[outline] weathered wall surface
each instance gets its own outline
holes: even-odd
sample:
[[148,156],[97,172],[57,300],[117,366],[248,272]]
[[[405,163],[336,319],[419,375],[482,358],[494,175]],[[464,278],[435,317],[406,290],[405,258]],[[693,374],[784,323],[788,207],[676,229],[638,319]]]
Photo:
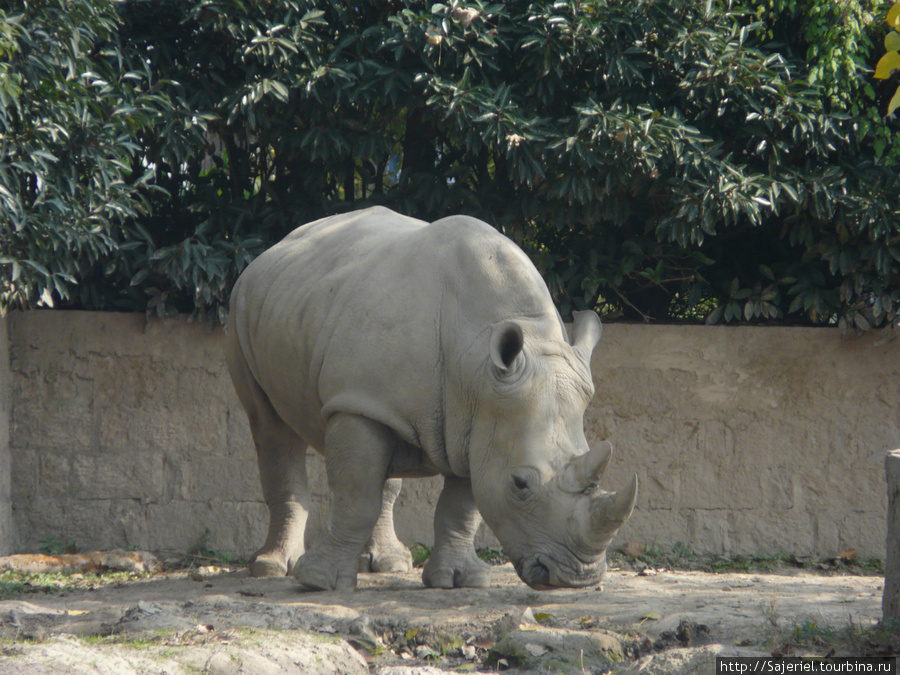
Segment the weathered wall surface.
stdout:
[[[638,506],[619,538],[669,546],[679,541],[697,552],[829,554],[852,547],[864,556],[884,557],[886,512],[884,453],[900,446],[900,339],[879,344],[877,336],[841,340],[835,330],[608,325],[593,357],[597,393],[585,420],[590,441],[610,438],[618,450],[603,485],[615,488],[634,470],[642,483]],[[13,517],[19,550],[37,550],[45,538],[72,539],[81,549],[123,547],[187,550],[210,531],[209,547],[247,556],[263,541],[267,520],[246,420],[233,393],[222,358],[223,332],[181,320],[147,321],[143,316],[71,312],[28,312],[9,316]],[[407,481],[397,507],[398,532],[407,543],[432,542],[431,510],[441,479]],[[310,466],[319,506],[327,499],[321,460],[315,455]],[[486,530],[479,537],[480,546],[494,541]]]
[[683,542],[694,550],[728,554],[780,552],[828,556],[853,547],[863,556],[884,557],[886,529],[885,453],[900,446],[900,340],[884,341],[884,336],[842,339],[834,329],[730,327],[654,327],[610,325],[593,356],[597,392],[587,418],[588,437],[609,437],[621,451],[608,474],[614,485],[630,469],[638,471],[642,490],[638,508],[621,535],[641,541]]
[[13,551],[15,546],[13,525],[11,509],[11,455],[9,441],[9,408],[10,404],[9,389],[9,349],[7,323],[6,318],[0,317],[0,555],[7,555]]
[[36,311],[10,315],[11,355],[13,508],[20,550],[38,550],[46,537],[73,541],[82,550],[117,547],[187,549],[199,542],[207,527],[223,551],[246,553],[259,538],[266,518],[248,432],[222,362],[222,334],[184,321],[148,321],[141,315]]

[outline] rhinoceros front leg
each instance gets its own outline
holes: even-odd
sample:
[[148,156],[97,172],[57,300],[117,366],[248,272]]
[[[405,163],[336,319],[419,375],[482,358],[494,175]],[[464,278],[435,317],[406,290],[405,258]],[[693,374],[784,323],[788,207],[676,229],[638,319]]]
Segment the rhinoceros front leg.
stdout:
[[444,485],[436,506],[434,526],[435,532],[435,544],[433,552],[423,571],[423,582],[427,587],[442,588],[465,587],[485,587],[491,584],[491,568],[478,558],[474,546],[474,538],[481,521],[481,516],[475,504],[470,479],[445,475]]
[[341,413],[330,418],[326,429],[325,446],[326,471],[332,494],[327,530],[296,563],[292,573],[303,588],[309,590],[350,589],[356,587],[359,556],[370,537],[381,512],[383,490],[392,449],[396,441],[391,432],[380,424],[360,416]]
[[402,487],[402,479],[388,479],[383,490],[381,513],[374,527],[373,532],[360,557],[358,568],[360,572],[409,572],[412,568],[412,557],[409,551],[398,538],[395,531],[393,516],[393,511],[395,503]]

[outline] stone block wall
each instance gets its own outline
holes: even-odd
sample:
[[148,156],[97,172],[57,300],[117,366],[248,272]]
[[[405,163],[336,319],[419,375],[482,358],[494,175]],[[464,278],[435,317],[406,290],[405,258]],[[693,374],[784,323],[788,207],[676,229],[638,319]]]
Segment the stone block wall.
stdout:
[[[585,420],[589,441],[608,439],[618,448],[603,486],[614,489],[634,470],[642,483],[638,506],[619,538],[670,547],[678,541],[697,552],[736,554],[781,552],[825,556],[854,547],[862,557],[884,557],[886,498],[883,455],[900,444],[900,340],[886,341],[878,336],[842,339],[831,329],[654,326],[608,324],[593,359],[596,393]],[[143,315],[36,311],[9,315],[9,374],[3,387],[3,345],[0,331],[0,548],[3,543],[3,417],[2,392],[8,389],[10,418],[11,499],[16,551],[36,551],[47,538],[72,541],[82,550],[121,547],[187,550],[210,531],[209,547],[245,557],[263,542],[267,520],[246,419],[232,391],[222,355],[223,331],[181,320],[146,320]],[[431,514],[441,479],[407,480],[397,506],[398,533],[406,543],[432,542]],[[309,467],[318,511],[327,499],[322,461],[314,454]],[[490,532],[483,528],[478,545],[496,544]]]
[[620,451],[607,474],[612,485],[624,481],[628,471],[637,470],[642,488],[637,509],[620,534],[626,538],[688,545],[692,550],[724,554],[771,553],[828,556],[853,548],[860,556],[884,558],[886,505],[884,454],[900,445],[900,342],[896,333],[841,338],[835,329],[734,327],[609,325],[594,354],[593,369],[597,391],[587,416],[588,438],[610,438]]
[[187,550],[199,542],[208,528],[220,550],[245,554],[261,536],[267,515],[261,500],[254,455],[243,414],[233,394],[222,358],[222,332],[181,320],[147,321],[143,315],[100,313],[35,311],[10,315],[10,352],[12,407],[12,501],[20,551],[36,551],[47,538],[73,542],[82,550],[128,547]]
[[7,555],[13,551],[15,546],[11,506],[11,459],[9,427],[10,388],[9,360],[6,356],[9,352],[7,321],[4,317],[0,317],[0,556]]

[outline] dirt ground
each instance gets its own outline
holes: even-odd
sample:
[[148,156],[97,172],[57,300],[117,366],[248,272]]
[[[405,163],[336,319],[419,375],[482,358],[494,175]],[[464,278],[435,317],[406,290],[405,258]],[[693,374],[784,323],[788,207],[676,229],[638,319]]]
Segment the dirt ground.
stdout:
[[[883,578],[868,576],[824,576],[797,569],[777,574],[715,574],[685,571],[660,571],[646,575],[624,570],[611,570],[602,589],[535,591],[520,583],[509,563],[494,568],[494,584],[488,589],[433,590],[422,587],[418,571],[408,574],[362,574],[356,592],[301,593],[292,579],[252,579],[246,571],[211,568],[165,573],[122,583],[54,593],[22,593],[0,603],[0,673],[178,673],[182,672],[249,673],[431,673],[451,671],[570,672],[616,672],[643,657],[716,644],[717,654],[768,655],[786,650],[823,655],[834,648],[836,638],[872,628],[880,619]],[[705,672],[689,668],[659,672]]]

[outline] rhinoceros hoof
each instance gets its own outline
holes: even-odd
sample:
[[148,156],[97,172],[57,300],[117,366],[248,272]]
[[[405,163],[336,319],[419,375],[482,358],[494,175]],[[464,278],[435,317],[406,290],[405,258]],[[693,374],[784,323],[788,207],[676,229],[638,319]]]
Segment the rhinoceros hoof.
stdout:
[[259,578],[276,577],[282,577],[287,575],[288,571],[287,566],[282,557],[275,554],[270,554],[260,553],[255,556],[249,567],[251,576]]
[[384,550],[379,547],[371,547],[364,551],[359,558],[358,571],[365,573],[384,573],[395,572],[404,573],[412,571],[412,557],[408,549],[401,545],[395,548]]
[[302,558],[293,569],[293,575],[302,589],[306,591],[351,590],[357,586],[357,577],[356,570],[342,570],[334,565],[324,566],[304,564]]
[[473,555],[471,559],[443,562],[434,555],[426,564],[423,571],[423,582],[426,587],[433,588],[471,587],[475,588],[488,587],[491,583],[492,572],[490,566]]

